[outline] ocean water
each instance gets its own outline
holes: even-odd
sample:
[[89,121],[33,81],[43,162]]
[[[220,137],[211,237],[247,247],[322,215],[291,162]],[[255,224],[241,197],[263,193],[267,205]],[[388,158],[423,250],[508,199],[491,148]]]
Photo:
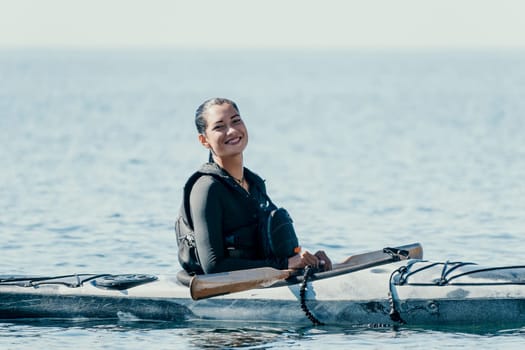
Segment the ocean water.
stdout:
[[[268,191],[276,203],[289,209],[304,248],[326,250],[335,262],[351,254],[419,241],[428,260],[460,260],[492,265],[523,264],[525,223],[525,51],[382,51],[148,50],[0,50],[0,274],[137,273],[169,274],[178,271],[173,223],[178,211],[184,180],[207,159],[207,152],[198,144],[193,121],[194,109],[204,100],[218,95],[236,100],[249,130],[250,140],[245,157],[246,165],[266,179]],[[215,348],[410,348],[516,348],[523,344],[524,328],[498,329],[458,329],[311,327],[256,324],[173,324],[122,320],[113,322],[36,320],[19,322],[0,321],[0,347],[8,349],[62,346],[80,348],[144,349]]]

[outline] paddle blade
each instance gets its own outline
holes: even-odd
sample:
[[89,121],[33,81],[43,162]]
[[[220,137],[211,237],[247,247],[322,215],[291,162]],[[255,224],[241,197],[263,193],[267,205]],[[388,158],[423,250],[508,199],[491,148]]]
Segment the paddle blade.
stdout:
[[268,287],[279,281],[289,278],[292,270],[280,270],[268,267],[260,268],[246,270],[241,270],[214,274],[206,275],[200,275],[193,277],[190,283],[190,293],[193,300],[197,300],[210,297],[248,290],[250,289]]
[[[386,259],[388,260],[391,255],[385,252],[386,248],[380,250],[358,254],[350,256],[343,261],[339,264],[335,264],[334,268],[358,265],[366,264],[366,263],[378,261]],[[395,249],[403,250],[409,253],[407,257],[400,255],[400,259],[403,260],[408,258],[413,259],[421,259],[423,256],[423,249],[420,243],[413,243],[408,245],[398,246]]]

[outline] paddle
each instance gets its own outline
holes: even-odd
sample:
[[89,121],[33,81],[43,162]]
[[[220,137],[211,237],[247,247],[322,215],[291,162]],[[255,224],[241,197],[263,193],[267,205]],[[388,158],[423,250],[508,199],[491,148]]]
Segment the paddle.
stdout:
[[[297,271],[293,270],[281,270],[269,267],[234,271],[214,274],[194,276],[190,282],[190,293],[193,300],[197,300],[251,289],[269,287],[292,276]],[[394,256],[404,259],[411,258],[422,258],[422,246],[418,243],[413,244],[354,255],[344,260],[342,263],[334,265],[333,270],[325,273],[330,275],[359,270],[364,268],[397,260]],[[408,252],[408,257],[401,254],[393,255],[385,251],[387,249],[397,250],[401,252]]]

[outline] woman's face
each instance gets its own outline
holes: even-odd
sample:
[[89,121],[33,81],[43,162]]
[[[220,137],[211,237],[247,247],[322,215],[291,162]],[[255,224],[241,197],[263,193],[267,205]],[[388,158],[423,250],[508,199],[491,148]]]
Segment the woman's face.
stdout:
[[226,103],[219,105],[214,105],[210,107],[205,115],[207,125],[205,135],[199,135],[199,141],[207,148],[212,149],[214,155],[221,158],[225,157],[234,156],[242,153],[246,147],[248,142],[248,133],[245,125],[239,114],[232,105]]

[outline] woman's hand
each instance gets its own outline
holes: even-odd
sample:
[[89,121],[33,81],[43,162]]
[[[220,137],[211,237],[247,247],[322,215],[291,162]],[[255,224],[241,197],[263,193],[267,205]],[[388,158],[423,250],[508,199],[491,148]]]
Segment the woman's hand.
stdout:
[[324,271],[327,271],[332,270],[332,262],[323,250],[322,250],[315,252],[315,256],[318,258],[319,262],[319,268]]
[[293,256],[288,259],[288,269],[300,269],[304,268],[309,265],[324,271],[331,270],[332,266],[331,261],[323,251],[318,251],[317,253],[313,254],[305,250],[300,253]]

